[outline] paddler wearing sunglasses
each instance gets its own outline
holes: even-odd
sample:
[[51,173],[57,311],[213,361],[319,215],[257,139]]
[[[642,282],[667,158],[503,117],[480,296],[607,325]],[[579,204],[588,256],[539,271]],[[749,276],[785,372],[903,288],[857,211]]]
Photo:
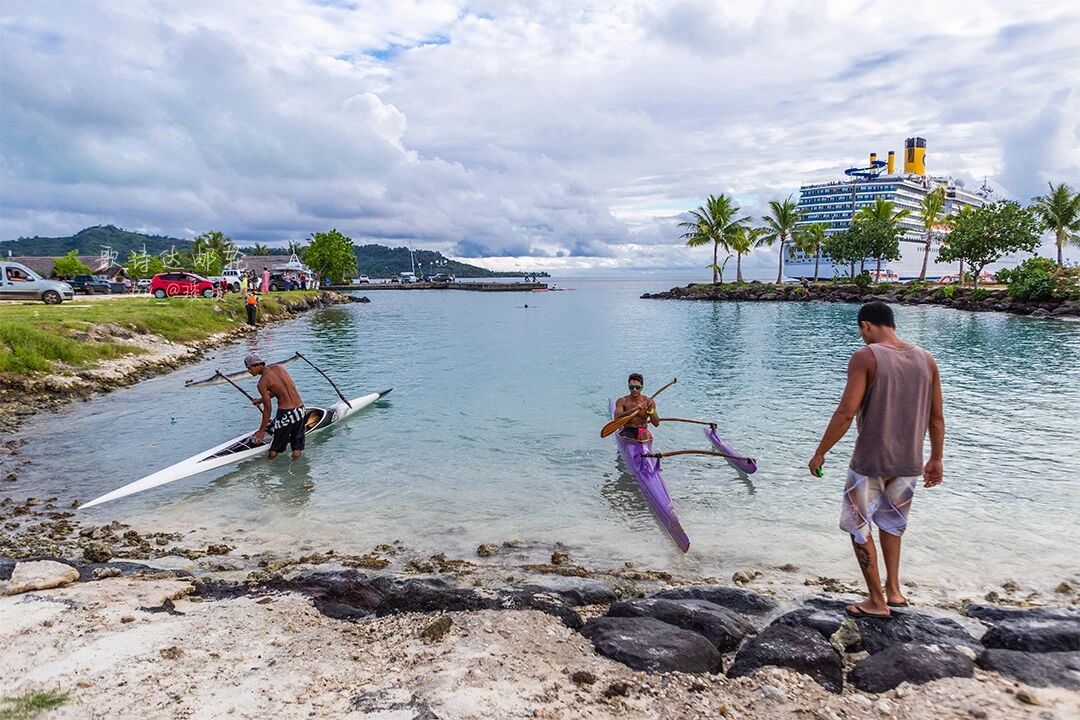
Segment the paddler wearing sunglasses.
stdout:
[[643,386],[643,376],[638,373],[631,373],[628,379],[629,394],[621,398],[616,402],[615,411],[615,418],[623,417],[640,410],[637,414],[628,421],[619,431],[623,437],[640,442],[645,442],[653,439],[648,427],[649,422],[654,426],[659,426],[660,421],[655,402],[642,394]]

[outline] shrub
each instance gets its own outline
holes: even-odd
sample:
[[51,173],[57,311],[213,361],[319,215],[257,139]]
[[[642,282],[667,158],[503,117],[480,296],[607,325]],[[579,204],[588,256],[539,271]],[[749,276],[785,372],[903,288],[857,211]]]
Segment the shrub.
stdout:
[[1047,258],[1034,257],[1025,261],[1019,266],[1011,270],[1003,270],[998,273],[999,280],[1008,284],[1008,294],[1016,299],[1030,301],[1041,301],[1056,298],[1073,298],[1079,293],[1077,279],[1079,272],[1072,268],[1059,268],[1054,261]]
[[882,291],[888,291],[892,286],[892,282],[882,282],[877,285],[877,288]]
[[971,300],[976,301],[981,301],[989,297],[990,295],[989,291],[984,288],[979,287],[973,290],[970,296]]
[[859,287],[862,288],[868,287],[872,283],[872,279],[870,273],[865,271],[853,277],[854,284]]
[[956,286],[948,285],[943,288],[943,294],[946,299],[952,299],[956,292]]

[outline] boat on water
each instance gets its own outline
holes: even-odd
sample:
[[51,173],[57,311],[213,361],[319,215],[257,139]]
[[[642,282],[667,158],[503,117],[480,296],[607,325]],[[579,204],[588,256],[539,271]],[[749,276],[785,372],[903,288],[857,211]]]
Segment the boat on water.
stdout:
[[[662,477],[659,458],[646,456],[653,453],[651,441],[639,442],[625,437],[617,431],[614,435],[622,458],[658,522],[683,553],[689,552],[690,540],[682,527],[673,503]],[[609,417],[615,418],[615,401],[609,399]]]
[[[946,175],[932,176],[926,172],[926,140],[920,136],[905,140],[905,152],[902,169],[896,167],[895,151],[888,151],[888,160],[878,160],[876,153],[870,153],[868,165],[848,168],[844,171],[845,179],[801,185],[798,206],[801,216],[798,226],[820,223],[825,224],[827,236],[846,230],[857,212],[880,198],[892,202],[897,210],[906,209],[910,214],[900,222],[904,232],[900,243],[901,259],[882,262],[882,280],[899,281],[917,278],[921,272],[925,248],[925,230],[923,226],[920,203],[927,194],[939,188],[944,191],[945,201],[942,213],[946,218],[964,207],[979,207],[992,200],[992,190],[986,183],[975,192],[967,188],[963,181]],[[817,257],[794,249],[785,260],[784,275],[791,280],[813,279],[817,260],[819,279],[829,279],[850,274],[851,266],[835,264],[827,254],[822,253]],[[926,277],[932,279],[959,272],[959,263],[938,263],[937,254],[949,227],[943,223],[933,227]],[[877,266],[876,260],[868,258],[854,267],[857,274],[862,269],[874,272]]]
[[739,471],[749,475],[755,473],[757,469],[757,465],[755,460],[744,456],[738,452],[725,440],[718,435],[715,427],[709,427],[705,429],[705,435],[717,452],[724,454],[726,460],[731,467]]
[[[272,436],[269,432],[262,443],[254,443],[253,433],[245,433],[167,467],[83,504],[78,509],[83,509],[121,498],[228,465],[263,456],[268,452]],[[355,398],[349,401],[341,400],[328,408],[308,407],[305,421],[307,435],[322,431],[367,407],[389,393],[390,389]]]

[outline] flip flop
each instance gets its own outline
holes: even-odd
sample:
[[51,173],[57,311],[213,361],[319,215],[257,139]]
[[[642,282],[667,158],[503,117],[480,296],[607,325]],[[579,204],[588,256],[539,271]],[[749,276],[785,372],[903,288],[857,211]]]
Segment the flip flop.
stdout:
[[882,619],[888,619],[892,617],[891,613],[887,614],[879,614],[867,612],[855,604],[844,607],[847,614],[853,617],[859,618],[860,617]]
[[887,605],[894,608],[905,608],[910,606],[910,602],[906,601],[900,603],[896,603],[888,602]]

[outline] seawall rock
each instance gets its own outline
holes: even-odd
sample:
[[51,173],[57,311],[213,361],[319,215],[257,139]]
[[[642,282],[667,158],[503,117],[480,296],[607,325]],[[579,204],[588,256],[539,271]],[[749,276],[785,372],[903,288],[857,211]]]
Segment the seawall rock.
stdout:
[[722,669],[721,656],[714,646],[700,634],[679,628],[651,617],[602,617],[589,620],[581,631],[584,636],[590,639],[599,653],[637,670],[657,672],[715,673]]
[[897,687],[902,683],[917,685],[948,677],[973,677],[974,663],[968,656],[953,648],[912,643],[905,643],[892,646],[859,662],[850,673],[848,678],[852,685],[866,692],[881,693]]
[[843,686],[843,665],[841,657],[821,634],[808,628],[772,625],[757,636],[747,641],[741,646],[727,675],[733,678],[746,676],[763,667],[770,666],[784,667],[809,676],[829,691],[839,693]]

